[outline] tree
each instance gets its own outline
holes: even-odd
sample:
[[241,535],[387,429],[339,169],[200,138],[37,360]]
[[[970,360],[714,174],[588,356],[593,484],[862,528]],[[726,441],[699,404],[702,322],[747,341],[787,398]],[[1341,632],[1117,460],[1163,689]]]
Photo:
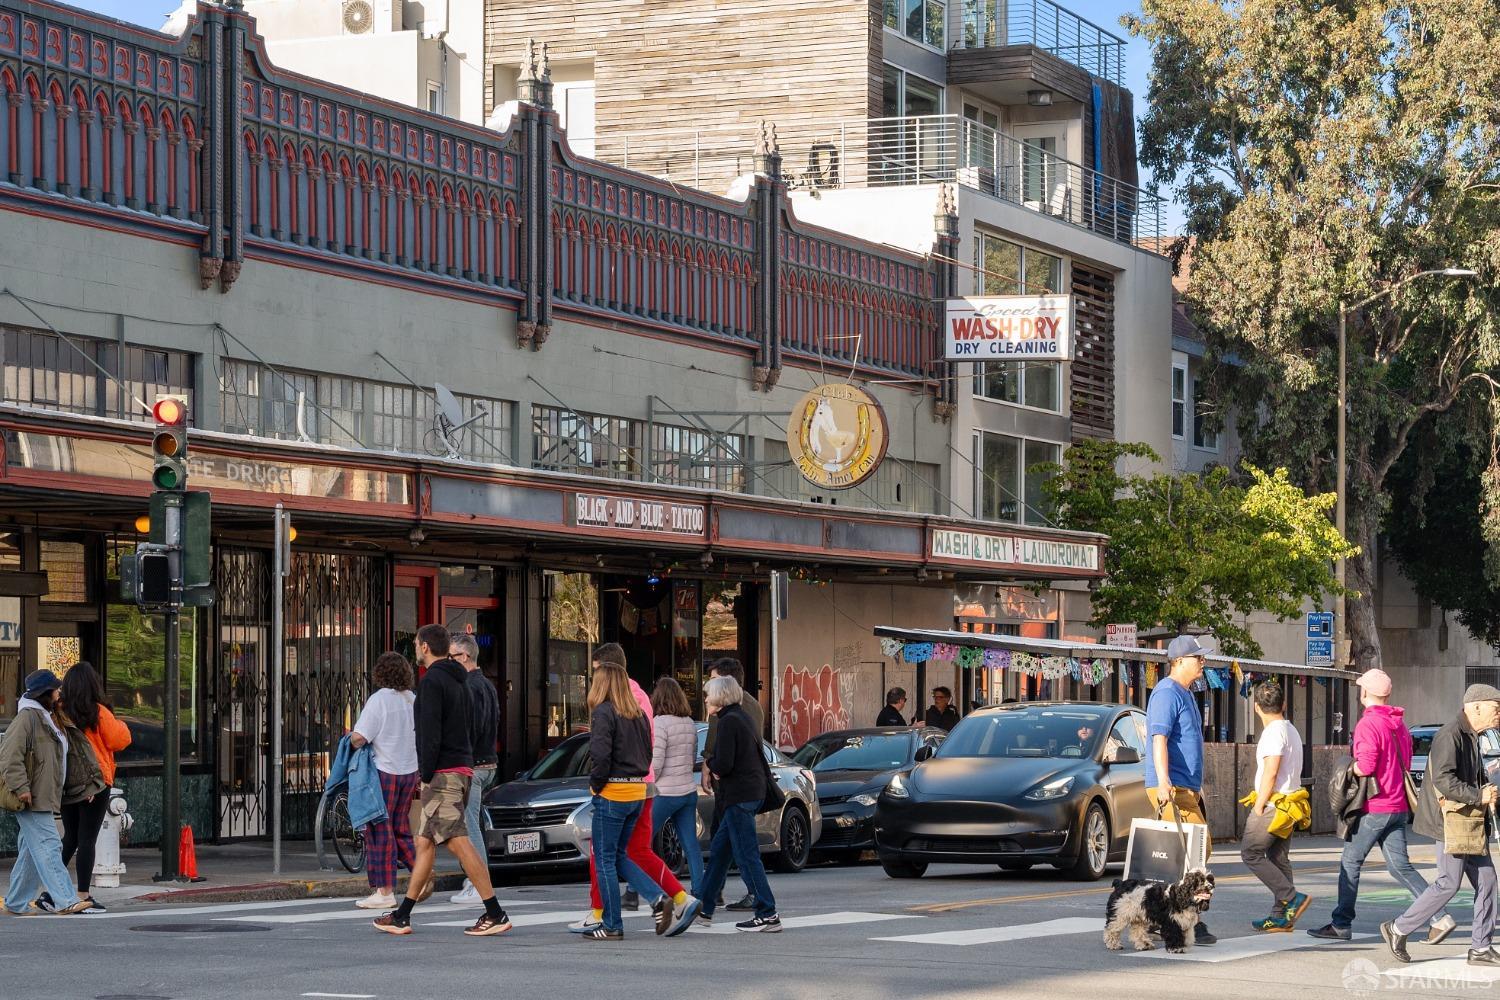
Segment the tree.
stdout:
[[[1495,275],[1500,272],[1500,62],[1493,49],[1500,32],[1500,4],[1446,2],[1398,7],[1368,0],[1144,0],[1142,17],[1124,19],[1129,30],[1151,41],[1154,63],[1140,156],[1188,205],[1188,234],[1196,238],[1188,299],[1218,361],[1209,381],[1237,411],[1248,458],[1285,467],[1308,489],[1332,485],[1340,303],[1370,302],[1348,314],[1348,525],[1361,553],[1349,563],[1349,630],[1353,660],[1361,668],[1380,664],[1374,605],[1376,536],[1387,504],[1391,472],[1410,446],[1413,430],[1427,417],[1477,405],[1483,410],[1468,453],[1479,465],[1487,544],[1500,554],[1500,470],[1495,437],[1500,424],[1500,332]],[[1412,276],[1449,265],[1478,270],[1475,281]]]
[[1247,484],[1237,483],[1229,469],[1220,466],[1200,475],[1120,472],[1121,459],[1161,460],[1148,445],[1088,440],[1068,449],[1062,466],[1049,466],[1045,488],[1063,528],[1107,533],[1106,576],[1093,595],[1094,627],[1116,622],[1166,626],[1177,633],[1195,625],[1214,633],[1226,653],[1257,658],[1263,653],[1241,620],[1245,613],[1264,610],[1283,620],[1301,615],[1305,599],[1317,603],[1336,590],[1330,562],[1354,551],[1336,532],[1327,517],[1335,499],[1330,495],[1308,496],[1289,481],[1285,468],[1270,474],[1246,464]]

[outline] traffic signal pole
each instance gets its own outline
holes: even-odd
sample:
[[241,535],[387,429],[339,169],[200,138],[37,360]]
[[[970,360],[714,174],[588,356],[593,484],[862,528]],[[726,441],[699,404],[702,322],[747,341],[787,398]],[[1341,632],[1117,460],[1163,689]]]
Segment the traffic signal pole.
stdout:
[[179,835],[180,825],[180,614],[183,591],[182,560],[182,512],[180,495],[170,494],[165,497],[164,523],[170,579],[169,599],[165,612],[165,658],[163,680],[164,761],[163,778],[161,852],[161,872],[156,881],[180,881]]

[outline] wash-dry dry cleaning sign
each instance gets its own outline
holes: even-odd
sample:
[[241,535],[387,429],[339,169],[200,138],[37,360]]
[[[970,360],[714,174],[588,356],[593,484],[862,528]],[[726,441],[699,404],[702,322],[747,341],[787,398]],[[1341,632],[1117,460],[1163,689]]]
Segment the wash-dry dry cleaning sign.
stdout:
[[1066,295],[1015,295],[959,298],[948,300],[946,308],[946,359],[961,361],[1004,360],[1038,360],[1061,361],[1072,360],[1072,299]]

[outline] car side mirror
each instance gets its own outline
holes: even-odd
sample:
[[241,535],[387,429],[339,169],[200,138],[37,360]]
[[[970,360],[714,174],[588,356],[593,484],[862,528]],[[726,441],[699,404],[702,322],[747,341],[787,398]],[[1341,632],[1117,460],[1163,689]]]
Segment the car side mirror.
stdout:
[[1106,762],[1119,765],[1139,764],[1142,760],[1138,751],[1132,747],[1118,747]]
[[915,762],[923,762],[933,757],[935,753],[935,748],[929,745],[925,745],[917,749],[914,758]]

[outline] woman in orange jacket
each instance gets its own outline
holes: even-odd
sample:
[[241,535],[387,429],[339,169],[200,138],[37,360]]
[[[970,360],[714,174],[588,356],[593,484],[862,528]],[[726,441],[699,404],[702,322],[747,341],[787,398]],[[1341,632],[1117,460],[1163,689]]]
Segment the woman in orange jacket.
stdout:
[[68,670],[61,681],[61,700],[68,717],[87,738],[95,753],[106,788],[88,800],[62,806],[61,814],[64,828],[62,860],[67,866],[77,854],[77,894],[91,906],[85,912],[103,912],[105,908],[91,898],[90,886],[94,863],[96,841],[108,806],[110,789],[116,775],[115,754],[129,746],[131,737],[128,727],[114,716],[107,705],[103,686],[98,674],[89,662],[81,661]]

